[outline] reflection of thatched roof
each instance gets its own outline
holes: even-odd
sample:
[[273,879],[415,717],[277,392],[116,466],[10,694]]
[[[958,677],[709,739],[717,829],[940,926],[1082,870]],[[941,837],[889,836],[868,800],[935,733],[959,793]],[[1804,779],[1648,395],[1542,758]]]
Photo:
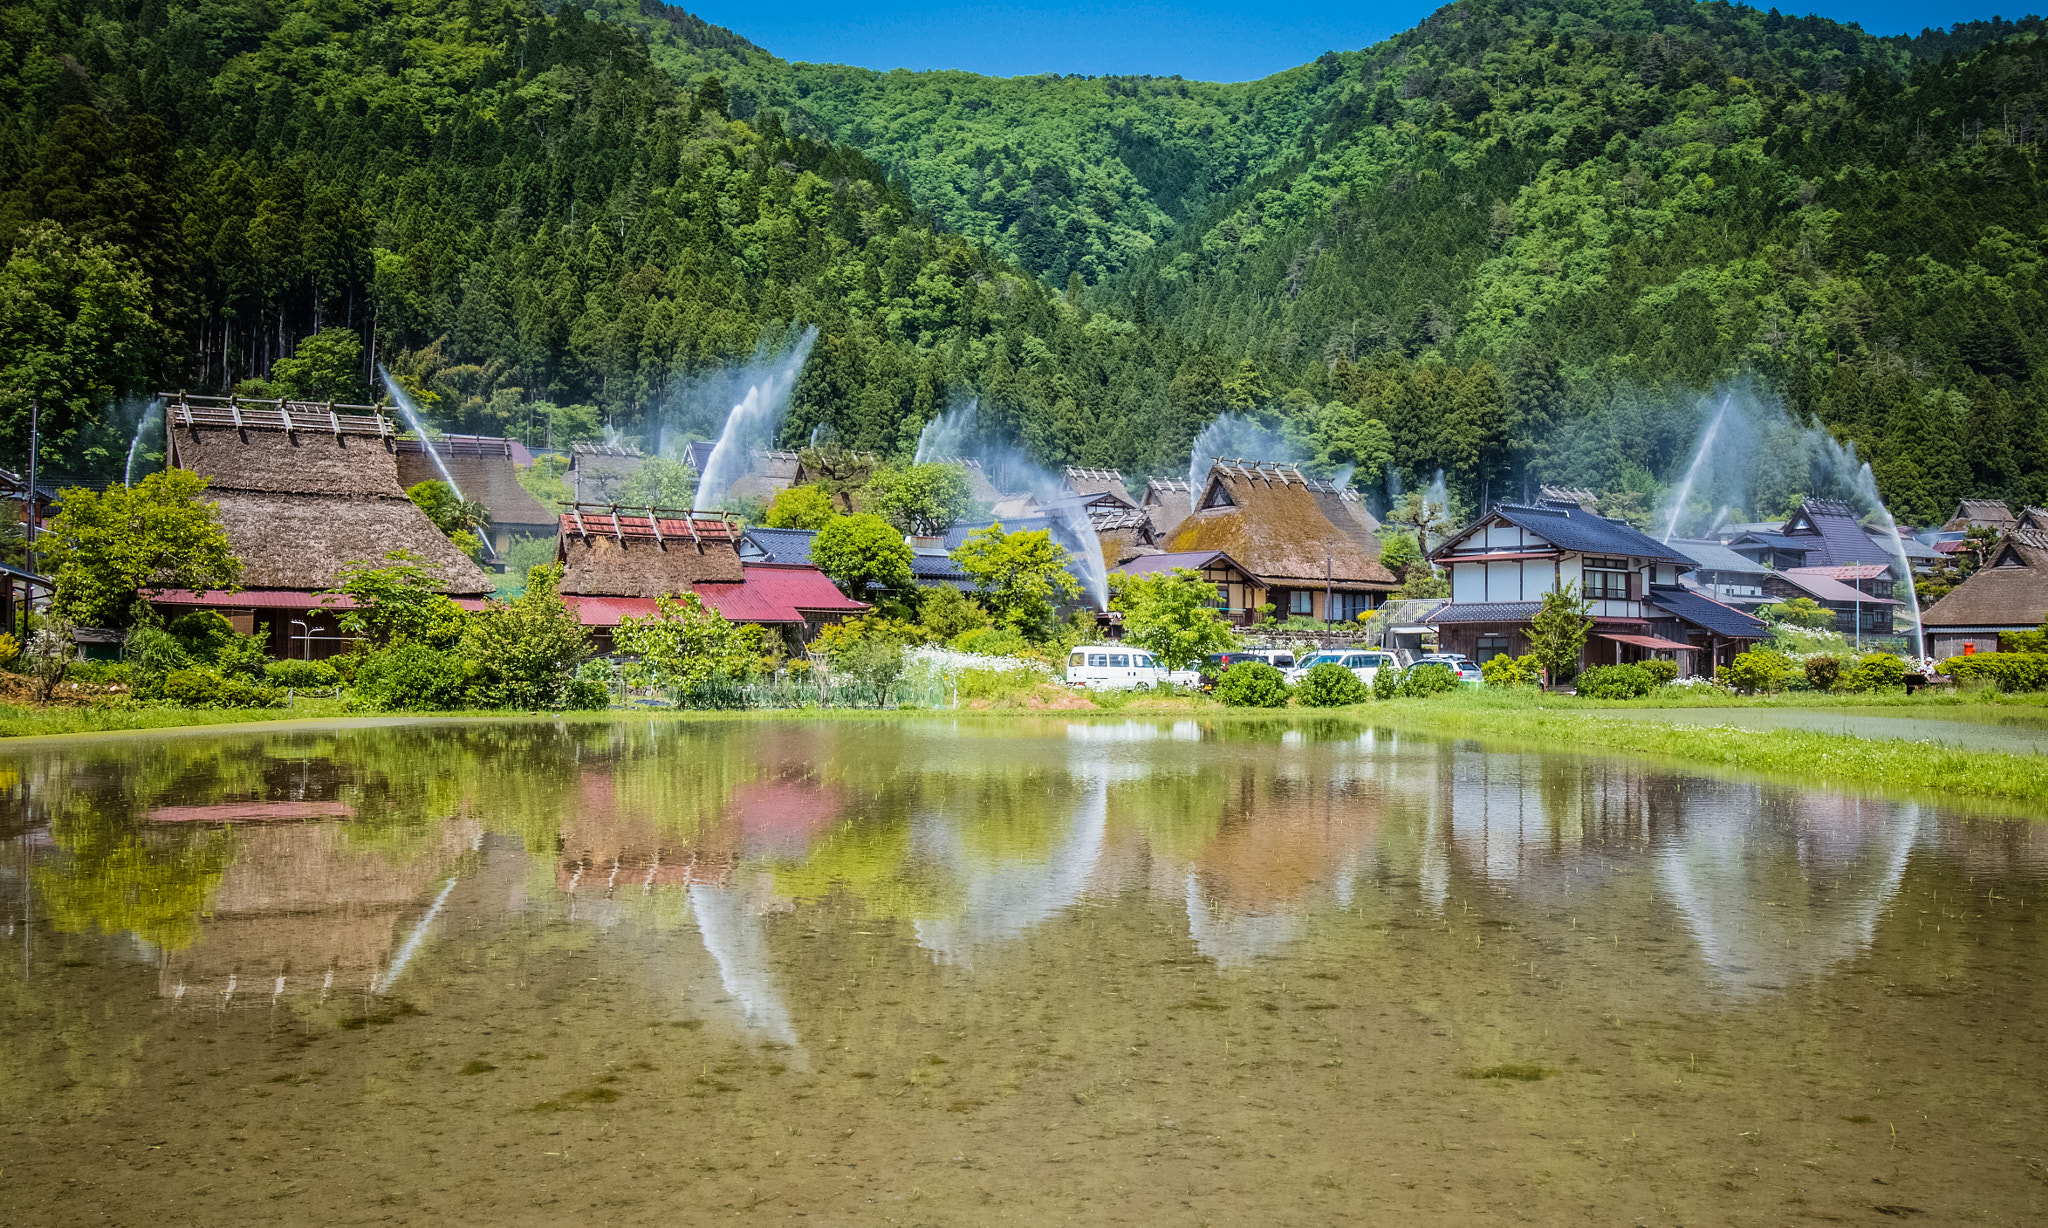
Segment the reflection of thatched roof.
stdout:
[[[510,440],[470,436],[450,436],[434,443],[434,449],[464,498],[482,502],[489,510],[494,526],[553,526],[556,516],[522,487],[517,480]],[[415,440],[400,440],[397,445],[397,465],[400,484],[408,490],[419,482],[442,479],[442,473],[423,443]]]
[[1393,587],[1397,581],[1378,560],[1376,544],[1348,510],[1335,486],[1304,477],[1294,467],[1220,463],[1212,467],[1198,510],[1183,520],[1165,547],[1174,552],[1223,550],[1266,581],[1312,581],[1354,586]]
[[412,551],[452,595],[490,593],[492,581],[409,501],[400,487],[390,424],[376,415],[348,415],[293,403],[269,409],[193,398],[170,407],[172,463],[211,478],[206,498],[216,503],[231,546],[243,564],[242,584],[251,588],[321,589],[335,584],[343,564],[378,560],[396,548]]
[[693,584],[704,581],[744,582],[745,574],[737,549],[738,530],[721,515],[655,508],[653,515],[578,506],[561,516],[557,555],[565,569],[560,591],[567,595],[651,598],[690,591]]
[[1923,613],[1923,625],[1932,628],[1991,627],[2030,628],[2048,621],[2048,533],[2017,528],[2000,543],[1986,564]]

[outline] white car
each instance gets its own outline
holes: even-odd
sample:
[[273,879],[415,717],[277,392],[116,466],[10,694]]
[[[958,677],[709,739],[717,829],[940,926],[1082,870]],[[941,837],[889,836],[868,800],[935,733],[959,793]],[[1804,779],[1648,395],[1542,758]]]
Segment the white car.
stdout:
[[1154,687],[1174,679],[1173,675],[1156,661],[1152,655],[1141,650],[1095,645],[1073,650],[1068,659],[1065,680],[1069,685],[1101,689],[1129,689],[1139,687]]
[[1297,668],[1287,674],[1290,684],[1298,683],[1310,669],[1319,664],[1334,663],[1349,669],[1361,682],[1371,685],[1380,668],[1396,665],[1396,661],[1392,654],[1380,651],[1342,650],[1324,650],[1303,658]]
[[1415,662],[1415,666],[1428,665],[1442,665],[1452,669],[1462,683],[1472,686],[1479,686],[1482,681],[1482,673],[1479,667],[1461,654],[1447,653],[1438,653],[1419,656]]

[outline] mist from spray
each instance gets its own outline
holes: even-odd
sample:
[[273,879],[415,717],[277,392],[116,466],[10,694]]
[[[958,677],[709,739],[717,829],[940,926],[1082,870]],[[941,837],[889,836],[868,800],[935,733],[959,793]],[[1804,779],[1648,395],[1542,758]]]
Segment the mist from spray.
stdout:
[[1802,497],[1830,498],[1847,504],[1856,517],[1882,527],[1872,534],[1873,558],[1884,557],[1906,584],[1916,650],[1924,658],[1925,647],[1912,565],[1893,517],[1884,504],[1871,468],[1857,454],[1853,444],[1843,444],[1818,423],[1797,421],[1776,401],[1743,384],[1720,394],[1719,406],[1708,415],[1703,402],[1701,443],[1662,512],[1665,540],[1712,533],[1732,515],[1767,520],[1791,511]]
[[147,403],[140,416],[126,458],[123,481],[124,486],[133,486],[135,464],[141,451],[146,429],[153,420],[161,423],[161,416],[165,409],[165,402],[161,397]]
[[816,327],[806,327],[791,345],[774,358],[757,349],[755,360],[725,377],[733,388],[744,388],[730,406],[698,485],[693,510],[712,511],[722,510],[732,484],[751,469],[751,449],[770,445],[786,417],[795,383],[818,335]]
[[1300,449],[1279,433],[1241,416],[1227,413],[1218,417],[1196,436],[1190,451],[1188,474],[1191,511],[1196,510],[1210,466],[1219,458],[1276,463],[1298,463],[1302,458]]
[[[377,370],[401,415],[419,439],[441,476],[459,501],[466,500],[461,489],[439,453],[430,434],[409,397],[384,366],[380,363]],[[473,530],[487,557],[495,557],[495,552],[488,537],[480,527]]]
[[978,420],[978,400],[967,400],[926,424],[919,437],[913,463],[976,461],[997,489],[1007,494],[1029,493],[1038,501],[1044,515],[1060,528],[1057,536],[1073,558],[1076,575],[1098,612],[1108,610],[1107,564],[1094,526],[1080,499],[1067,489],[1062,479],[982,428]]

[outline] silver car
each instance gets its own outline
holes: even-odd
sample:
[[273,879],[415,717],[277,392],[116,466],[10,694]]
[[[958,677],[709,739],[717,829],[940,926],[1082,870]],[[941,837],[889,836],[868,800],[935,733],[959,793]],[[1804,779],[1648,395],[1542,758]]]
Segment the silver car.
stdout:
[[1286,674],[1290,684],[1299,683],[1309,670],[1318,664],[1335,663],[1348,669],[1362,682],[1370,686],[1380,668],[1397,664],[1392,654],[1380,651],[1339,649],[1320,651],[1301,659],[1298,666]]
[[1461,654],[1443,653],[1420,655],[1415,662],[1415,666],[1428,665],[1441,665],[1451,668],[1458,676],[1460,681],[1471,686],[1479,686],[1482,681],[1482,673],[1480,667]]

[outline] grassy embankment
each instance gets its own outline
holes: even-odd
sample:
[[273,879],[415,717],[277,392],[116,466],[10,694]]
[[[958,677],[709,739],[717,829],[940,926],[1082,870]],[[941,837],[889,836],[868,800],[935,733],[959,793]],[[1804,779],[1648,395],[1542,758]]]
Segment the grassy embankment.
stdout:
[[[1524,691],[1483,690],[1325,710],[1232,711],[1201,695],[1088,695],[1045,684],[962,704],[957,715],[1029,716],[1098,714],[1224,716],[1284,719],[1315,714],[1400,730],[1473,739],[1504,746],[1630,755],[1819,784],[1853,786],[2041,807],[2048,814],[2048,774],[2041,756],[1961,749],[1938,744],[1819,731],[1746,729],[1715,724],[1712,709],[1747,708],[1825,710],[1864,715],[2048,727],[2048,695],[1950,694],[1837,695],[1804,693],[1747,698],[1670,689],[1643,700],[1609,702]],[[289,709],[256,710],[0,706],[0,738],[238,726],[293,720],[518,719],[536,714],[497,712],[403,714],[350,712],[339,700],[301,700]],[[1602,711],[1649,707],[1702,709],[1699,723],[1600,719]],[[804,717],[827,715],[822,709],[733,713],[659,713],[640,709],[634,716],[676,719]],[[834,711],[841,717],[914,716],[927,709]],[[619,713],[579,713],[572,720],[610,720]]]

